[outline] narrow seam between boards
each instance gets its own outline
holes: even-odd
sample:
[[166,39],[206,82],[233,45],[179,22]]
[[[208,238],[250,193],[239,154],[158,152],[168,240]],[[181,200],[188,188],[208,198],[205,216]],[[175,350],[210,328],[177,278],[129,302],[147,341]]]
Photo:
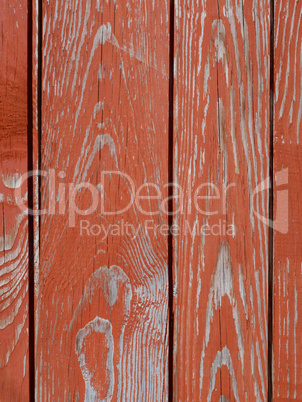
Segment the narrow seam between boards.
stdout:
[[268,262],[268,339],[268,397],[268,402],[273,401],[273,306],[274,270],[274,230],[272,225],[274,213],[274,28],[275,24],[274,17],[274,0],[270,0],[270,80],[269,84],[270,92],[270,115],[269,138],[270,143],[269,145],[270,149],[269,154],[269,175],[270,179],[269,200],[269,218],[270,222],[269,231],[269,244],[268,251],[269,249]]
[[[34,335],[35,331],[34,314],[34,257],[34,216],[28,212],[28,332],[29,376],[29,400],[34,402],[35,384],[34,349]],[[27,9],[28,7],[27,18],[27,168],[28,172],[33,171],[34,152],[33,139],[33,55],[33,0],[28,0]],[[28,184],[28,208],[33,211],[34,201],[34,190],[33,177],[29,177],[27,182]]]
[[[175,2],[174,0],[170,0],[170,5],[169,50],[169,112],[168,135],[168,168],[169,194],[169,199],[168,208],[169,212],[168,217],[168,225],[171,230],[173,223],[173,190],[174,186],[172,185],[174,178],[173,163],[174,165],[174,132],[173,128],[174,124],[174,32]],[[174,357],[173,353],[174,347],[174,311],[173,280],[173,236],[172,231],[169,229],[168,244],[168,309],[169,329],[168,366],[168,400],[173,402],[174,386]]]

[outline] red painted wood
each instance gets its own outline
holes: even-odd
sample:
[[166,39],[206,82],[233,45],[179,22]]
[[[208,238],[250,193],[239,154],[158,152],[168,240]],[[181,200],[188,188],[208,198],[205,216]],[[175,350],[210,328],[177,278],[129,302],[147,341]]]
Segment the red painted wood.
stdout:
[[275,218],[274,227],[274,329],[273,334],[274,392],[273,396],[275,401],[288,400],[302,400],[302,365],[300,355],[302,344],[301,334],[302,326],[302,297],[301,292],[302,288],[301,225],[301,211],[302,181],[301,177],[302,159],[301,135],[302,89],[301,61],[302,53],[301,45],[302,33],[301,19],[302,15],[302,4],[298,1],[287,2],[275,1],[275,64],[274,151],[274,206]]
[[[41,204],[48,212],[34,222],[35,244],[36,400],[168,400],[168,308],[167,203],[162,203],[168,192],[169,51],[169,1],[126,2],[56,0],[43,4],[42,137],[42,165]],[[173,258],[174,290],[174,400],[197,400],[267,400],[268,282],[269,241],[268,237],[269,115],[269,0],[219,2],[186,0],[175,4],[174,95],[174,212]],[[275,3],[274,206],[273,377],[273,400],[298,400],[302,398],[302,369],[299,359],[301,325],[300,312],[302,279],[300,215],[301,179],[301,5],[299,1],[284,2]],[[16,178],[27,171],[27,91],[27,3],[15,1],[1,5],[0,74],[0,205],[2,212],[0,222],[0,401],[29,400],[28,337],[28,219],[15,202]],[[37,48],[38,44],[37,7],[35,2],[33,20],[33,167],[38,168]],[[72,213],[72,208],[90,209],[92,189],[99,202],[96,210],[88,214]],[[147,196],[120,214],[134,192],[147,183],[140,195]],[[38,206],[39,182],[34,179],[34,202]],[[107,216],[101,208],[102,195],[112,214]],[[107,175],[103,188],[101,172],[114,170],[120,174]],[[88,183],[73,199],[73,186]]]
[[[88,182],[101,194],[101,172],[115,170],[129,175],[136,189],[146,183],[156,184],[163,193],[168,179],[168,170],[169,18],[169,1],[120,2],[110,1],[55,1],[43,3],[43,33],[42,169],[54,169],[56,189],[49,191],[50,175],[42,179],[41,194],[42,208],[48,208],[53,195],[55,215],[47,214],[41,218],[40,268],[36,278],[37,294],[36,327],[36,400],[117,400],[140,401],[167,400],[168,310],[167,237],[156,229],[145,232],[144,225],[148,220],[153,224],[167,224],[167,217],[164,213],[148,216],[135,206],[121,214],[116,211],[127,206],[132,191],[129,179],[115,175],[104,183],[105,206],[115,213],[107,217],[101,210],[99,203],[96,211],[84,216],[76,214],[74,223],[71,215],[72,197],[69,193],[69,184]],[[82,209],[90,208],[91,202],[90,190],[81,190],[76,197],[76,205]],[[141,224],[141,231],[134,239],[131,233],[116,233],[124,224],[132,224],[136,231]],[[148,212],[159,211],[157,200],[143,201],[139,205]],[[107,228],[115,223],[108,237],[94,225],[103,225]],[[81,221],[87,221],[90,228],[81,230]],[[149,195],[145,188],[141,195]],[[150,193],[156,191],[150,186]]]
[[[258,185],[269,176],[269,1],[200,1],[176,1],[175,42],[175,121],[174,174],[185,195],[183,212],[179,200],[175,202],[176,215],[173,222],[181,227],[180,236],[174,237],[175,303],[174,399],[196,401],[258,401],[267,399],[267,319],[268,227],[255,215],[268,216],[268,190],[253,194]],[[197,191],[204,198],[198,200],[199,212],[195,205],[194,195]],[[196,231],[191,234],[187,229],[192,228],[196,223]],[[223,190],[229,186],[225,196]]]
[[26,1],[12,1],[1,3],[0,24],[1,29],[0,42],[0,64],[1,68],[0,81],[0,204],[1,211],[0,228],[0,401],[27,401],[29,388],[28,351],[28,221],[26,216],[17,205],[14,193],[18,177],[27,171],[27,5]]

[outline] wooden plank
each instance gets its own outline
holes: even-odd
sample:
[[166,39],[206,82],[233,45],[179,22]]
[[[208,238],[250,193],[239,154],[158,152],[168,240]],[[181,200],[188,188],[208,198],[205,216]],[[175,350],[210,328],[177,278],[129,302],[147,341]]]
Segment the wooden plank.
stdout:
[[[41,193],[42,209],[47,208],[49,212],[41,217],[40,269],[37,277],[36,346],[36,401],[71,400],[105,400],[150,401],[167,399],[168,298],[167,237],[156,230],[142,230],[136,235],[124,225],[132,224],[135,231],[148,220],[151,225],[168,223],[165,212],[149,217],[136,206],[119,213],[129,202],[133,184],[136,190],[145,183],[155,183],[163,193],[168,179],[168,168],[169,22],[169,2],[164,0],[152,1],[64,1],[43,2],[42,145],[41,165],[44,170],[54,169],[52,179],[51,172],[42,178]],[[76,204],[81,210],[91,207],[91,192],[100,199],[96,210],[83,216],[76,213],[73,221],[73,191],[77,191]],[[159,210],[158,200],[140,201],[140,206],[148,212]],[[101,175],[102,171],[117,171],[128,175],[113,174],[104,176],[103,187]],[[112,214],[108,216],[100,207],[102,198]],[[87,190],[72,187],[88,181],[91,185]],[[101,225],[112,228],[107,237]],[[154,194],[156,189],[150,186],[149,194]],[[148,195],[145,187],[140,195]],[[55,177],[56,187],[50,187]]]
[[302,243],[301,226],[301,211],[302,181],[301,177],[302,159],[301,115],[302,111],[302,51],[301,47],[302,31],[301,21],[302,15],[302,4],[298,1],[287,2],[275,1],[275,47],[274,68],[275,72],[274,143],[274,220],[274,320],[273,342],[274,370],[274,400],[302,400],[302,364],[300,356],[302,345],[301,333],[302,327],[302,266],[301,247]]
[[[243,2],[229,0],[214,2],[209,0],[197,1],[176,1],[175,18],[175,114],[174,176],[184,195],[183,211],[179,199],[175,201],[174,209],[177,213],[173,221],[181,228],[179,236],[174,238],[175,297],[175,343],[174,400],[210,401],[215,400],[259,401],[267,398],[267,320],[268,228],[256,215],[268,217],[268,190],[258,192],[257,186],[269,176],[269,0],[247,0]],[[196,194],[204,198],[197,199],[198,210],[194,198]],[[190,233],[195,223],[196,230]]]
[[27,172],[27,1],[17,2],[13,1],[2,4],[1,19],[1,33],[0,48],[2,72],[0,80],[0,108],[1,112],[0,127],[1,157],[1,185],[0,193],[2,216],[0,226],[1,235],[0,240],[0,343],[0,387],[2,400],[28,400],[29,382],[28,355],[28,220],[26,216],[19,208],[16,201],[15,190],[18,177]]
[[19,1],[13,0],[9,2],[2,2],[0,20],[1,31],[0,46],[0,63],[1,67],[0,84],[0,147],[1,151],[0,166],[0,205],[1,209],[0,236],[0,398],[3,401],[29,400],[29,374],[28,335],[28,221],[27,217],[18,207],[15,194],[18,178],[27,171],[27,34],[27,2],[23,0]]

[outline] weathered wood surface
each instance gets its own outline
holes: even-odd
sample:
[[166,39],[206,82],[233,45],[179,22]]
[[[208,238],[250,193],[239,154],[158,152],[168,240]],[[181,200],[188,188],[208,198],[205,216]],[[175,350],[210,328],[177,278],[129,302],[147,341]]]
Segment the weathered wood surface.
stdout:
[[[208,0],[197,0],[176,1],[175,22],[175,34],[174,177],[186,196],[183,211],[178,212],[173,221],[181,227],[181,235],[174,238],[175,300],[175,341],[174,400],[206,401],[219,400],[254,401],[267,400],[267,317],[268,229],[255,213],[268,218],[268,190],[254,192],[258,185],[269,176],[269,0],[244,1],[229,0],[215,2]],[[197,230],[191,234],[186,234],[186,226],[208,224],[215,233],[211,234],[208,228],[205,236]],[[200,212],[195,209],[193,196],[199,185],[213,183],[216,187],[203,187],[197,194],[208,198],[198,200]],[[236,231],[234,235],[231,226],[229,232],[215,227],[220,222],[234,226]],[[177,200],[174,207],[176,212],[181,206]],[[229,186],[225,196],[223,190]]]
[[[168,342],[169,338],[167,228],[167,204],[156,198],[156,184],[165,199],[168,192],[169,49],[169,1],[147,1],[56,0],[43,3],[43,39],[41,165],[46,172],[41,184],[41,202],[47,213],[34,221],[35,239],[35,353],[36,397],[37,401],[70,400],[104,400],[149,401],[168,399]],[[267,400],[268,366],[268,260],[269,128],[270,0],[176,1],[175,9],[173,166],[176,198],[174,205],[173,269],[174,273],[174,349],[173,398],[177,401]],[[273,346],[273,400],[302,400],[301,331],[301,296],[302,280],[300,199],[302,195],[301,168],[302,63],[301,28],[302,9],[299,1],[275,1],[274,109],[274,235]],[[0,51],[0,147],[1,151],[0,204],[2,211],[0,242],[0,401],[29,400],[28,279],[28,219],[16,204],[14,193],[18,177],[28,169],[27,118],[28,77],[27,72],[27,3],[14,1],[2,3]],[[35,2],[33,17],[33,166],[38,168],[37,56],[37,6]],[[140,196],[148,196],[120,214],[134,192],[148,182],[153,184],[141,191]],[[95,211],[80,215],[79,210],[91,209],[92,189],[99,202]],[[102,187],[101,171],[117,171],[129,175],[108,174]],[[35,206],[38,202],[39,182],[34,179]],[[102,196],[111,215],[101,211]],[[88,181],[87,190],[72,187]]]
[[302,14],[302,1],[292,1],[286,2],[278,0],[275,4],[275,69],[274,148],[274,210],[275,214],[274,247],[274,329],[273,334],[274,392],[273,397],[274,401],[289,400],[302,400],[302,363],[301,359],[302,339],[301,335],[302,325],[302,238],[301,229],[302,217],[301,213],[302,179],[301,173],[302,165],[302,137],[301,126],[302,104],[302,26],[301,22]]
[[0,205],[1,209],[0,230],[0,401],[27,401],[29,397],[28,342],[28,220],[26,216],[17,205],[14,192],[17,184],[18,178],[27,171],[27,1],[1,1],[0,25],[1,29],[0,44],[0,147],[1,154],[0,161]]
[[[36,400],[41,401],[68,400],[111,400],[144,401],[165,400],[167,396],[168,310],[167,237],[153,230],[147,233],[143,230],[136,236],[112,233],[105,237],[103,231],[95,236],[85,230],[80,233],[81,220],[89,221],[90,225],[132,224],[136,230],[148,219],[157,224],[167,223],[167,216],[163,214],[147,216],[134,207],[123,213],[107,216],[99,209],[84,216],[76,215],[73,226],[70,211],[74,200],[81,210],[91,207],[91,190],[79,190],[75,201],[69,191],[69,183],[88,182],[104,194],[106,208],[115,211],[126,206],[130,198],[131,186],[125,177],[114,175],[101,186],[101,172],[115,170],[128,174],[137,188],[147,182],[155,183],[163,191],[168,179],[168,157],[169,31],[169,2],[164,0],[156,1],[64,1],[56,0],[51,2],[43,2],[43,55],[42,152],[41,159],[42,169],[55,169],[56,189],[48,191],[51,181],[50,175],[42,178],[41,195],[42,209],[49,208],[48,214],[41,217],[40,269],[36,281],[37,288],[36,337]],[[159,210],[158,200],[141,201],[141,206],[149,212]],[[141,195],[149,194],[145,189]],[[155,188],[149,188],[151,195]]]

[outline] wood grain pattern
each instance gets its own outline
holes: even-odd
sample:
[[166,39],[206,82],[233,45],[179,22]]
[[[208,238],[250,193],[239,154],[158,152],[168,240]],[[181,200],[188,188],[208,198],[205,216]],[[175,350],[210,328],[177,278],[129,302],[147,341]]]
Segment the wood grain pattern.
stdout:
[[[182,211],[179,199],[175,201],[175,223],[181,227],[180,235],[174,238],[175,300],[174,400],[211,401],[265,401],[267,397],[267,318],[268,228],[256,215],[268,218],[268,191],[260,185],[269,175],[269,0],[226,1],[213,2],[209,0],[176,1],[175,22],[175,118],[174,177],[186,196]],[[198,200],[199,212],[194,205],[194,193],[204,197]]]
[[273,341],[274,369],[274,392],[273,397],[275,401],[288,400],[302,400],[302,363],[300,358],[302,345],[301,333],[302,327],[302,260],[301,207],[302,185],[301,171],[302,167],[301,126],[302,104],[302,50],[301,46],[302,34],[301,20],[302,16],[302,5],[300,1],[275,1],[275,71],[274,146],[274,220],[274,321]]
[[[168,194],[169,44],[169,1],[54,0],[43,4],[42,141],[42,168],[41,203],[47,214],[34,220],[36,400],[40,401],[67,400],[99,400],[156,401],[168,399],[169,314],[168,309],[167,203],[160,203]],[[174,347],[173,398],[177,401],[258,401],[267,400],[268,286],[269,132],[270,0],[175,1],[174,98],[174,225],[173,248],[174,290]],[[276,0],[275,4],[274,107],[274,201],[273,400],[302,400],[301,330],[302,276],[300,199],[302,195],[301,169],[302,65],[301,26],[302,6],[300,1]],[[2,211],[0,227],[0,401],[29,400],[28,247],[28,219],[16,204],[14,193],[18,177],[28,169],[27,2],[3,2],[0,19],[1,25],[0,54],[2,73],[0,77],[0,204]],[[33,167],[38,168],[38,116],[37,93],[38,4],[33,5]],[[131,195],[147,183],[140,195],[148,197],[127,208]],[[38,207],[39,183],[36,176],[34,183],[34,204]],[[91,203],[97,193],[98,207],[92,211]],[[102,172],[109,172],[106,183],[102,184]],[[102,200],[110,215],[101,209]]]
[[17,185],[18,178],[27,171],[27,1],[12,1],[1,2],[0,25],[1,29],[0,44],[0,63],[1,67],[0,84],[0,157],[0,205],[1,209],[0,230],[0,401],[6,401],[29,400],[28,339],[28,220],[26,215],[21,211],[17,205],[14,192]]
[[[42,169],[53,169],[57,187],[49,192],[50,176],[43,177],[41,191],[42,208],[53,208],[54,213],[44,215],[41,220],[40,270],[36,280],[37,287],[36,336],[37,341],[36,364],[36,401],[71,400],[77,401],[108,400],[144,401],[167,400],[168,308],[167,237],[154,230],[147,232],[143,230],[136,236],[117,233],[123,223],[132,224],[135,231],[148,220],[158,224],[167,224],[167,215],[146,216],[134,206],[120,215],[115,211],[127,205],[132,188],[124,176],[113,175],[101,186],[101,172],[115,170],[128,174],[132,179],[136,189],[147,182],[156,183],[164,193],[164,185],[168,180],[168,137],[169,1],[154,1],[56,0],[43,3],[43,40]],[[69,214],[74,199],[69,191],[69,183],[77,184],[88,182],[104,194],[105,205],[114,215],[107,216],[99,209],[84,216],[76,215],[74,225]],[[91,224],[110,226],[113,231],[107,236],[94,227],[96,237],[85,230],[81,233],[81,223],[84,219]],[[79,208],[85,209],[91,206],[90,190],[78,191],[75,202]],[[144,209],[150,212],[158,209],[157,201],[148,200],[144,204]]]

